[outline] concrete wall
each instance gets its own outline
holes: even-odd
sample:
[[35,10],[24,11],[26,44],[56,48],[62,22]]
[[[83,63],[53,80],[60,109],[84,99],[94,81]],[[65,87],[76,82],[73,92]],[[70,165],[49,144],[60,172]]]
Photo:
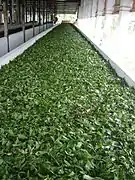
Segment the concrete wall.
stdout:
[[[23,34],[23,33],[21,30],[20,32],[9,35],[9,47],[10,51],[18,47],[19,46],[24,43]],[[8,51],[7,42],[7,38],[3,37],[4,38],[0,38],[0,57],[1,57],[7,53]],[[31,29],[25,30],[26,41],[30,40],[33,36],[33,28],[29,28]],[[38,26],[36,27],[35,28],[35,35],[38,35],[39,33],[43,32],[43,26],[40,26],[40,29],[39,26]],[[49,23],[47,26],[47,28],[49,28],[53,26],[53,24]],[[44,25],[44,29],[46,30],[46,25]]]
[[0,69],[1,67],[2,66],[9,63],[9,62],[15,58],[19,55],[21,54],[27,49],[35,43],[37,42],[35,41],[37,41],[44,36],[54,28],[58,26],[59,25],[55,25],[55,26],[49,28],[36,36],[32,38],[26,42],[22,44],[8,53],[7,52],[4,56],[0,57]]
[[7,53],[8,50],[7,45],[7,38],[5,37],[1,38],[0,39],[0,56],[1,56]]
[[135,58],[134,54],[135,40],[135,13],[132,9],[132,6],[133,0],[121,0],[121,3],[119,9],[118,7],[119,11],[120,12],[114,13],[115,7],[115,0],[107,0],[106,8],[105,12],[105,7],[104,0],[83,0],[80,7],[79,8],[79,17],[75,25],[104,53],[116,64],[130,77],[135,81]]
[[[20,45],[23,44],[23,40],[24,42],[23,37],[23,32],[22,31],[17,33],[16,33],[9,36],[9,43],[10,51],[14,49]],[[0,45],[1,43],[1,38],[0,40]],[[5,48],[5,47],[6,46],[2,47]],[[0,50],[1,52],[1,48]],[[6,45],[7,47],[7,44]]]

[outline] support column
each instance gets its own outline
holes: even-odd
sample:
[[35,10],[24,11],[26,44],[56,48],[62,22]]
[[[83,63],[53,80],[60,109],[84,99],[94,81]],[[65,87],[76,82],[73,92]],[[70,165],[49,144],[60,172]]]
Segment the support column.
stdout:
[[45,30],[44,26],[45,14],[45,2],[43,0],[43,32]]
[[35,2],[33,2],[33,8],[32,6],[33,14],[33,38],[35,35]]
[[47,25],[48,21],[48,17],[47,6],[46,7],[46,30],[48,27]]
[[[126,58],[130,59],[129,58],[130,56],[134,50],[131,48],[135,46],[134,35],[131,35],[129,32],[129,25],[132,20],[131,13],[130,11],[132,7],[132,0],[121,0],[119,10],[118,22],[115,29],[114,37],[112,37],[114,49],[114,51],[117,52],[113,54],[118,54],[119,58],[121,58],[123,61]],[[129,47],[131,44],[132,46],[129,49]],[[123,43],[123,39],[125,42],[127,43]],[[134,57],[134,56],[135,55],[131,56]]]
[[113,26],[115,26],[115,23],[118,21],[114,20],[117,18],[113,15],[115,3],[115,0],[105,0],[104,7],[104,16],[105,14],[104,22],[105,20],[104,25],[104,35],[105,37],[110,36],[110,34],[113,30]]
[[120,7],[119,20],[120,22],[123,18],[127,18],[126,17],[130,11],[132,7],[132,4],[133,0],[121,0]]
[[[101,0],[96,0],[95,2],[97,3],[93,4],[94,6],[92,7],[94,7],[96,11],[94,13],[96,18],[95,19],[94,28],[96,28],[97,23],[98,19],[97,18],[98,14],[99,2]],[[94,17],[94,16],[93,15],[93,17]]]
[[103,0],[98,0],[97,5],[96,17],[95,24],[95,29],[94,36],[95,40],[98,45],[101,45],[102,41],[102,39],[104,31],[105,17],[102,15],[104,15],[105,1]]
[[7,39],[7,49],[9,53],[9,42],[8,29],[8,11],[7,13],[8,7],[7,0],[4,0],[3,2],[3,6],[4,20],[4,35]]
[[12,23],[15,23],[14,10],[14,0],[11,0],[11,10],[12,16],[11,14],[12,20],[11,18]]
[[99,0],[98,5],[97,12],[97,16],[102,16],[104,13],[104,9],[105,1],[103,0]]
[[81,4],[79,8],[79,19],[83,19],[83,10],[84,0],[81,0]]
[[30,15],[30,23],[32,20],[32,7],[31,6],[29,7],[30,13],[29,11]]
[[9,6],[9,12],[8,16],[9,14],[8,23],[12,24],[12,1],[10,0],[8,0]]
[[15,23],[19,24],[20,22],[20,6],[19,2],[20,4],[19,0],[16,0],[16,20],[17,22]]
[[21,5],[21,11],[22,19],[21,17],[22,21],[22,25],[23,35],[24,43],[26,41],[25,34],[25,1],[23,1],[23,3]]
[[104,13],[103,11],[104,18],[104,26],[103,24],[104,28],[104,35],[105,37],[109,35],[109,37],[112,30],[113,32],[113,28],[111,27],[115,26],[116,22],[117,24],[116,18],[113,14],[114,12],[115,0],[105,0],[104,5]]
[[49,26],[49,10],[47,13],[47,23],[48,21],[47,29]]
[[92,12],[93,4],[93,0],[91,0],[91,4],[90,11],[90,17],[92,17]]
[[112,14],[114,10],[115,0],[106,0],[106,4],[105,15],[108,14]]
[[83,5],[83,18],[86,18],[87,10],[87,0],[84,0]]
[[79,6],[78,18],[81,19],[82,17],[82,8],[83,7]]
[[85,17],[85,0],[83,0],[82,3],[82,16],[84,20]]
[[[116,3],[116,1],[114,0],[106,0],[105,2],[104,15],[105,15],[104,17],[103,30],[102,42],[101,43],[104,50],[105,48],[106,52],[111,53],[114,51],[115,53],[115,50],[114,50],[116,46],[117,43],[118,45],[118,42],[116,42],[116,36],[117,32],[116,31],[118,30],[116,30],[118,26],[118,21],[119,13],[114,13],[116,9],[115,7]],[[115,45],[114,47],[114,43],[116,43]],[[118,39],[117,41],[119,41]]]
[[2,22],[2,0],[0,0],[0,25]]
[[132,0],[121,0],[120,7],[119,15],[118,24],[119,28],[118,26],[119,34],[120,32],[121,36],[128,32],[128,27],[130,20],[131,22],[130,14],[131,12],[130,11],[132,8]]
[[91,16],[91,12],[92,0],[88,0],[87,5],[88,3],[87,8],[87,18],[90,18]]
[[96,17],[96,14],[98,2],[100,0],[93,0],[92,9],[92,17]]
[[25,21],[27,24],[27,19],[28,11],[27,4],[27,0],[26,1],[24,4],[24,9]]
[[105,0],[97,0],[97,6],[96,15],[97,19],[96,17],[95,27],[97,27],[96,30],[101,30],[101,26],[103,26],[100,24],[104,23],[101,21],[105,18],[103,16],[104,12]]
[[[132,0],[121,0],[120,6],[119,19],[119,21],[118,36],[117,41],[119,37],[119,40],[117,44],[121,47],[119,52],[122,58],[122,60],[126,60],[124,59],[131,61],[131,60],[134,61],[134,51],[135,43],[134,38],[135,40],[134,29],[134,12],[130,12],[135,9],[131,9],[135,7],[133,5],[134,1]],[[127,43],[123,43],[123,38],[124,40]]]
[[41,18],[40,15],[41,17],[40,7],[41,3],[40,5],[40,0],[37,1],[39,1],[38,4],[39,18],[39,34],[40,32],[40,28],[41,22]]
[[91,13],[92,10],[92,5],[93,1],[91,0],[89,0],[88,3],[88,18],[92,17],[91,16],[92,11]]
[[90,12],[90,8],[89,7],[90,1],[89,0],[85,0],[84,3],[84,11],[85,9],[84,14],[84,18],[86,18],[86,19],[90,17],[89,12]]
[[97,0],[96,3],[96,11],[95,16],[97,17],[98,14],[99,2],[101,0]]

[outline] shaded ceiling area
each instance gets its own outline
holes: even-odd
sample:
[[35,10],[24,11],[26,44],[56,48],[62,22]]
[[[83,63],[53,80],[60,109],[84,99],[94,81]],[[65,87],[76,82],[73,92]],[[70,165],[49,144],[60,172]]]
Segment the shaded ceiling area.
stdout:
[[77,12],[78,8],[78,7],[80,4],[80,0],[47,0],[47,6],[50,11],[52,8],[53,12],[54,12],[58,14],[75,14]]
[[44,5],[42,4],[47,4],[45,5],[47,10],[51,12],[51,11],[57,14],[75,14],[77,11],[80,4],[80,1],[82,0],[23,0],[28,4],[32,5],[33,3],[38,4],[40,3],[40,8],[43,9]]
[[56,0],[56,12],[59,14],[63,13],[64,14],[72,14],[76,13],[77,9],[78,11],[78,7],[80,3],[80,1],[78,0]]

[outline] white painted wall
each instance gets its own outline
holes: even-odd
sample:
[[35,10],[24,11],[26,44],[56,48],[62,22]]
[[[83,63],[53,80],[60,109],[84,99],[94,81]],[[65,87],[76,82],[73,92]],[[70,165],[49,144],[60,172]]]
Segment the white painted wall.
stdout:
[[33,37],[33,28],[25,30],[25,35],[26,37],[25,36],[26,40],[27,41]]
[[7,48],[7,38],[5,37],[1,38],[0,39],[0,57],[7,53],[8,49]]
[[[77,22],[75,24],[90,40],[116,64],[135,82],[135,57],[134,53],[135,41],[135,12],[131,12],[132,4],[133,0],[121,0],[120,8],[120,12],[116,14],[113,14],[115,0],[108,0],[107,2],[107,6],[106,13],[103,17],[104,9],[104,2],[103,0],[99,0],[99,6],[101,7],[97,7],[97,0],[93,0],[92,4],[92,0],[89,0],[89,7],[91,8],[87,9],[88,5],[84,5],[88,3],[87,0],[83,0],[87,2],[85,4],[82,0],[82,3],[79,9],[79,18]],[[98,10],[96,14],[96,9]],[[85,11],[90,11],[86,13]],[[90,14],[86,16],[86,14]]]
[[49,32],[55,28],[56,27],[58,26],[56,25],[52,27],[50,28],[49,28],[36,36],[32,38],[26,42],[22,44],[8,53],[7,52],[4,56],[0,57],[0,67],[6,64],[7,64],[19,55],[21,54],[27,49],[35,43],[37,43],[35,42],[44,36]]
[[[9,36],[9,47],[10,51],[16,48],[22,44],[24,43],[23,34],[23,32],[21,31],[10,35]],[[7,42],[7,38],[5,37],[1,38],[0,39],[0,57],[1,57],[7,53],[8,53]],[[33,36],[33,28],[31,28],[26,30],[25,31],[25,35],[26,41],[30,40]],[[40,30],[38,25],[36,28],[35,26],[35,35],[37,35],[42,32],[43,32],[43,26],[40,26]],[[49,23],[47,26],[47,28],[49,28],[53,26],[53,24]],[[46,25],[44,25],[44,29],[46,30]]]
[[[22,31],[21,32],[16,33],[9,36],[9,47],[10,47],[10,52],[12,50],[19,46],[19,45],[23,44],[24,39],[23,39],[23,32]],[[1,41],[0,41],[0,44],[1,44]],[[0,39],[1,40],[1,39]]]

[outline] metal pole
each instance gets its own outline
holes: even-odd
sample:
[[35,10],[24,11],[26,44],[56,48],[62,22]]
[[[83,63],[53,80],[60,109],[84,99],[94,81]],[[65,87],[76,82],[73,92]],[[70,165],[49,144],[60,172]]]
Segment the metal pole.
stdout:
[[50,14],[48,10],[47,22],[48,20],[48,29],[49,27]]
[[10,51],[9,46],[9,42],[8,29],[8,7],[7,0],[5,0],[4,2],[3,0],[3,5],[4,19],[4,35],[7,39],[7,47],[8,53]]
[[40,32],[40,28],[41,21],[40,17],[41,19],[40,14],[41,16],[40,11],[40,0],[37,1],[39,1],[38,5],[39,5],[38,11],[39,9],[39,34]]
[[26,18],[25,22],[27,23],[27,17],[28,13],[27,4],[27,0],[26,3],[24,5],[25,8],[24,9],[25,18]]
[[9,12],[10,16],[9,17],[9,23],[12,24],[12,0],[9,0],[8,4],[9,2]]
[[15,21],[14,14],[14,0],[11,0],[11,7],[12,19],[12,25]]
[[16,0],[16,19],[18,25],[20,22],[20,11],[19,0]]
[[47,1],[46,3],[46,30],[47,28]]
[[35,35],[35,2],[33,2],[33,38]]
[[24,0],[22,6],[21,4],[22,14],[21,12],[22,16],[22,25],[23,35],[24,43],[26,41],[25,34],[25,4]]
[[0,25],[2,22],[2,0],[0,0]]
[[45,29],[44,30],[44,25],[45,13],[45,2],[43,0],[43,32]]
[[46,30],[48,27],[48,12],[46,10]]
[[30,23],[32,20],[32,12],[31,8],[32,10],[31,5],[29,11],[30,9]]

